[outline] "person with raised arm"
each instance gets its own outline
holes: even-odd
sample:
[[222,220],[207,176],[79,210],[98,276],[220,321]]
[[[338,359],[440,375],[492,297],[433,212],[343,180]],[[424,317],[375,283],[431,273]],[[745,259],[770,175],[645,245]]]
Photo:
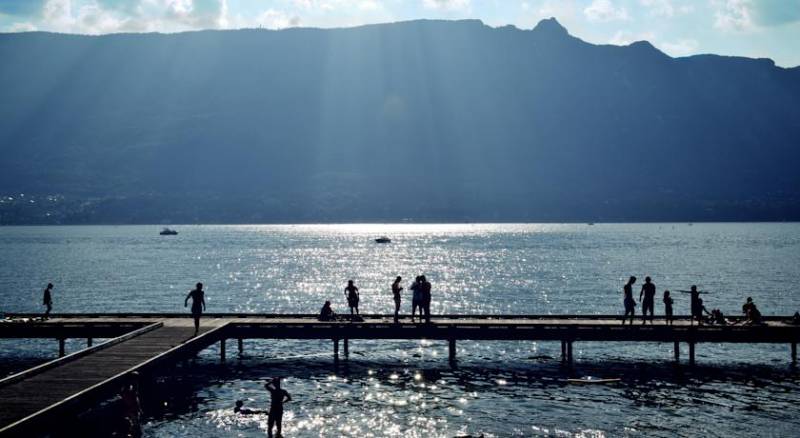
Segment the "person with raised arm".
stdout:
[[282,436],[282,420],[284,404],[291,401],[291,397],[287,391],[281,388],[281,380],[279,377],[275,377],[263,386],[269,391],[271,400],[268,416],[268,437],[273,437],[272,433],[273,427],[277,427],[276,434],[278,438]]

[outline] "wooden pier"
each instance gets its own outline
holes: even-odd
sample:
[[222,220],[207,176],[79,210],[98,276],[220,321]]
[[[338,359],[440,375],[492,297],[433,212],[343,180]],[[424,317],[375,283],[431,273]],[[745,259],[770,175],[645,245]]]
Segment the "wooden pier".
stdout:
[[[790,318],[767,317],[764,325],[692,325],[687,317],[679,317],[672,326],[659,318],[643,326],[638,318],[633,325],[622,325],[620,316],[554,315],[435,315],[430,324],[412,323],[407,317],[394,324],[391,315],[364,315],[364,321],[319,322],[314,315],[238,314],[204,314],[200,334],[195,337],[192,319],[184,314],[83,314],[53,315],[49,321],[28,320],[36,315],[6,315],[14,321],[0,323],[0,338],[48,338],[58,341],[59,359],[55,360],[0,380],[0,435],[17,436],[38,434],[46,430],[48,419],[72,414],[115,396],[133,372],[156,373],[164,365],[190,356],[215,343],[219,343],[221,359],[225,361],[227,340],[236,340],[241,353],[244,339],[328,339],[332,341],[334,359],[339,360],[339,345],[343,346],[343,356],[348,357],[350,339],[425,339],[447,341],[450,361],[456,361],[456,344],[458,340],[521,341],[561,341],[561,361],[568,365],[573,362],[573,342],[668,342],[674,345],[675,359],[679,361],[680,343],[689,344],[689,364],[695,363],[695,346],[699,343],[779,343],[788,344],[792,363],[797,359],[797,343],[800,339],[800,326],[791,324]],[[65,339],[87,339],[87,348],[66,356]],[[92,339],[110,339],[94,345]]]

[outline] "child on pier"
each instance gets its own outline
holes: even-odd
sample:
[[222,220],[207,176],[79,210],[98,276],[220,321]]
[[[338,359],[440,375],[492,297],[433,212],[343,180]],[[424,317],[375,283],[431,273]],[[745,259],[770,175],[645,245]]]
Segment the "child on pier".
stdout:
[[663,296],[663,301],[665,306],[666,324],[672,325],[673,321],[673,304],[674,302],[670,295],[670,291],[665,289]]

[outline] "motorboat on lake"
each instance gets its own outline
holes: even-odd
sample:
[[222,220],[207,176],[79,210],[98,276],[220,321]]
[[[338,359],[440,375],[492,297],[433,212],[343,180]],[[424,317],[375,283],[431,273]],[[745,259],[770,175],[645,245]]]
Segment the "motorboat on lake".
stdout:
[[377,243],[391,243],[391,239],[385,236],[380,237],[373,240]]
[[177,235],[178,233],[177,231],[166,227],[162,229],[159,234],[162,235]]

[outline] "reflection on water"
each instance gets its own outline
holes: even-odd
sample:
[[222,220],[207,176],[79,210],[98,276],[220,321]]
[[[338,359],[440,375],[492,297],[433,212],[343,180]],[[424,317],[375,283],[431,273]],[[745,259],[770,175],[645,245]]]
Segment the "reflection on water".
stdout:
[[[55,283],[54,312],[184,312],[183,297],[197,280],[205,283],[209,312],[315,312],[329,299],[338,313],[346,310],[342,290],[350,277],[360,286],[362,313],[389,313],[393,306],[389,287],[396,274],[409,279],[423,272],[433,284],[433,313],[607,314],[621,312],[621,285],[630,274],[653,277],[659,292],[697,284],[708,292],[706,306],[737,315],[745,296],[753,296],[764,315],[790,315],[800,308],[800,224],[554,224],[509,224],[403,225],[359,224],[355,225],[181,226],[173,238],[158,236],[159,227],[0,227],[0,303],[4,312],[41,311],[41,290],[48,281]],[[267,396],[260,384],[270,376],[281,375],[296,401],[287,406],[284,424],[287,436],[528,436],[685,436],[794,435],[799,421],[796,371],[788,368],[788,345],[698,345],[698,369],[674,368],[671,344],[575,343],[576,369],[563,369],[558,362],[558,343],[458,342],[458,369],[448,368],[446,344],[434,342],[383,342],[351,341],[351,357],[334,368],[329,341],[246,341],[245,357],[218,364],[214,346],[145,389],[148,436],[264,436],[264,416],[232,417],[234,401],[241,398],[251,407],[266,408]],[[0,371],[5,372],[57,355],[57,343],[46,341],[0,341]],[[563,379],[585,375],[622,378],[617,385],[570,385]],[[676,313],[688,314],[688,299],[676,293]],[[371,240],[384,234],[392,238],[392,244],[378,245]],[[68,352],[83,347],[83,339],[68,343]]]
[[[506,355],[509,360],[488,362],[472,356],[468,346],[465,359],[452,368],[432,355],[397,361],[398,343],[388,348],[368,341],[362,347],[369,359],[359,357],[334,363],[330,357],[273,359],[274,346],[261,342],[251,345],[244,357],[220,365],[213,350],[205,352],[197,360],[180,365],[174,372],[161,378],[158,391],[147,394],[149,405],[164,405],[160,394],[169,394],[169,413],[152,414],[145,431],[150,437],[182,433],[200,436],[231,434],[238,436],[263,436],[266,429],[266,415],[242,416],[233,415],[233,403],[240,398],[251,408],[267,408],[269,395],[262,389],[263,382],[273,376],[283,376],[283,384],[295,400],[286,407],[284,429],[287,436],[513,436],[616,436],[625,434],[653,436],[756,435],[765,432],[789,436],[798,424],[796,403],[800,380],[797,371],[787,366],[751,365],[701,365],[692,369],[664,361],[623,360],[610,358],[601,361],[583,360],[574,368],[563,367],[558,361],[545,355],[530,356]],[[605,385],[575,385],[565,379],[585,375],[622,378],[620,383]],[[330,346],[311,342],[297,347],[312,349]],[[412,342],[402,342],[399,349],[417,347]]]

